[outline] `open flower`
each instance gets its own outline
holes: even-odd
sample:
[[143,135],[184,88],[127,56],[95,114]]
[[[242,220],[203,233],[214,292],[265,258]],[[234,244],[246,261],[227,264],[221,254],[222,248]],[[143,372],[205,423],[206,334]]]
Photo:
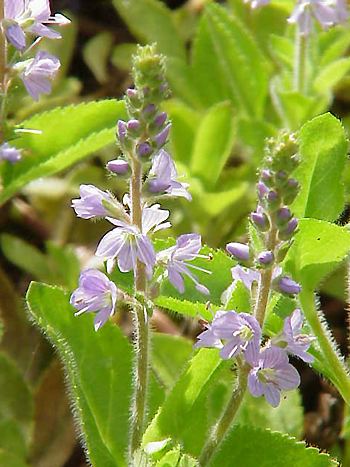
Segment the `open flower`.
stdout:
[[3,24],[6,36],[10,43],[19,50],[23,50],[26,45],[26,40],[25,33],[30,33],[37,36],[55,39],[62,38],[59,33],[47,27],[46,24],[61,25],[68,24],[70,21],[61,14],[51,15],[50,5],[48,0],[5,0],[5,17]]
[[282,390],[290,390],[299,386],[300,382],[300,377],[297,371],[289,362],[287,353],[282,349],[272,346],[262,350],[258,359],[248,376],[248,386],[249,390],[254,397],[259,397],[264,395],[266,399],[273,407],[277,407],[280,402],[280,394]]
[[307,363],[311,363],[314,357],[307,352],[310,347],[313,338],[305,334],[301,333],[303,321],[303,316],[300,309],[295,309],[291,315],[285,319],[282,333],[272,339],[272,345],[282,347],[285,351],[298,357]]
[[176,245],[160,252],[157,255],[157,262],[162,263],[166,266],[166,268],[169,280],[174,287],[181,293],[185,292],[184,276],[186,276],[193,281],[197,290],[206,295],[209,295],[209,290],[199,282],[197,278],[190,270],[190,268],[211,274],[210,272],[204,269],[188,263],[196,258],[208,258],[207,256],[198,254],[202,247],[201,240],[201,236],[193,233],[194,234],[186,234],[182,235],[177,238]]
[[148,276],[152,274],[152,270],[156,260],[156,255],[152,244],[147,235],[151,230],[155,231],[169,227],[169,223],[164,221],[169,217],[169,211],[160,209],[158,204],[153,206],[144,208],[142,214],[142,232],[135,226],[107,216],[107,220],[117,227],[106,234],[101,240],[96,251],[96,255],[107,259],[107,272],[113,271],[116,259],[121,272],[128,272],[136,269],[137,259],[145,264]]
[[44,51],[39,51],[34,58],[17,64],[14,68],[20,69],[20,76],[28,92],[34,100],[38,100],[41,94],[50,94],[52,86],[51,82],[55,77],[60,67],[60,62],[58,58]]
[[339,23],[338,8],[323,0],[299,0],[291,15],[288,20],[289,23],[298,24],[301,35],[308,35],[312,29],[312,16],[316,19],[322,28],[326,29],[334,25]]
[[149,190],[153,193],[164,193],[170,196],[177,197],[183,197],[190,201],[192,199],[187,190],[188,185],[177,181],[177,171],[174,163],[170,155],[164,150],[160,150],[159,153],[154,156],[152,166],[149,175]]
[[243,354],[246,360],[252,365],[257,361],[259,354],[261,335],[261,328],[255,317],[245,313],[237,313],[234,311],[229,311],[225,312],[218,312],[215,317],[212,323],[208,329],[198,336],[199,341],[195,347],[219,347],[219,342],[221,342],[220,356],[224,359],[234,358],[240,354]]
[[97,313],[94,322],[96,332],[101,326],[103,326],[110,316],[114,314],[115,307],[117,299],[117,289],[114,283],[108,279],[108,277],[100,271],[92,269],[89,269],[82,272],[79,279],[79,286],[73,293],[70,299],[70,303],[78,310],[75,314],[76,317],[86,312],[93,312]]
[[18,149],[9,145],[10,144],[6,142],[0,146],[0,160],[6,160],[12,163],[14,163],[18,162],[21,158],[21,151]]
[[72,200],[72,206],[76,213],[78,217],[85,219],[90,219],[96,217],[102,216],[103,217],[108,216],[109,213],[105,206],[104,202],[110,204],[114,203],[112,196],[107,192],[103,191],[92,185],[80,185],[80,197],[82,198]]

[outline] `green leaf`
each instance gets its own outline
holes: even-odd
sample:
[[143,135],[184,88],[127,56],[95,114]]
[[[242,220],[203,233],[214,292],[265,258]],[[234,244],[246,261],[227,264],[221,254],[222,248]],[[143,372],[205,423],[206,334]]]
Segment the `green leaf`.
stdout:
[[[257,118],[263,115],[268,89],[268,79],[267,64],[264,56],[259,49],[249,32],[237,18],[229,15],[225,8],[213,3],[207,6],[203,21],[207,22],[205,28],[209,33],[212,44],[209,49],[209,54],[213,49],[220,69],[220,77],[213,80],[209,74],[210,82],[205,83],[207,89],[219,80],[219,83],[227,83],[228,98],[230,98],[236,108],[247,116]],[[203,73],[205,65],[202,63],[198,71]],[[194,75],[198,74],[195,68]]]
[[8,467],[29,467],[29,466],[25,461],[25,460],[20,457],[16,454],[11,453],[13,452],[8,452],[4,450],[0,449],[0,465],[2,465]]
[[302,219],[300,222],[300,228],[289,251],[285,261],[285,269],[292,273],[293,277],[304,285],[311,289],[317,286],[323,278],[330,274],[344,259],[350,249],[350,232],[346,229],[339,226],[315,219]]
[[91,463],[97,467],[114,467],[126,465],[125,457],[127,448],[129,425],[129,407],[131,392],[131,376],[132,358],[130,345],[117,326],[108,323],[96,333],[93,328],[92,315],[74,317],[72,308],[69,302],[69,296],[59,289],[42,284],[31,283],[27,295],[30,315],[43,331],[56,348],[65,368],[67,374],[76,415],[80,420],[80,425],[85,437],[86,447]]
[[183,368],[187,362],[193,350],[193,344],[190,340],[180,336],[175,336],[159,333],[154,333],[152,336],[152,366],[157,376],[168,389],[172,388],[179,376]]
[[300,438],[303,432],[303,409],[300,394],[298,390],[295,390],[287,392],[281,400],[280,404],[277,408],[273,408],[263,397],[255,398],[248,393],[246,394],[239,413],[237,417],[237,422],[241,425],[249,425],[256,428],[264,428],[279,431]]
[[342,58],[330,63],[326,67],[321,70],[313,82],[313,86],[316,92],[321,93],[327,93],[331,91],[341,80],[350,70],[350,58]]
[[137,49],[137,44],[133,43],[123,43],[116,46],[113,50],[112,56],[111,57],[111,61],[113,65],[125,71],[130,71],[132,64],[132,56],[136,53]]
[[135,35],[139,41],[151,43],[156,42],[158,46],[158,50],[166,56],[175,57],[185,60],[185,49],[181,39],[175,26],[175,23],[170,10],[164,4],[158,0],[113,0],[113,3],[119,14],[128,26],[131,33]]
[[113,33],[106,31],[104,31],[89,39],[83,49],[83,58],[87,66],[89,67],[97,81],[102,84],[107,82],[109,78],[108,62],[113,42]]
[[[20,435],[23,441],[28,444],[30,439],[32,426],[33,410],[33,403],[30,391],[20,372],[13,362],[4,354],[0,354],[0,418],[2,424],[7,422],[7,429],[9,429],[9,422],[12,426],[13,430],[11,430],[13,434]],[[18,450],[25,449],[19,445]],[[1,428],[4,429],[4,424]]]
[[214,186],[219,177],[232,150],[235,136],[235,127],[231,105],[227,102],[223,102],[212,107],[203,118],[196,134],[190,167],[193,174],[199,176],[208,187]]
[[296,178],[300,181],[301,188],[300,192],[292,207],[297,217],[313,217],[319,219],[331,221],[337,219],[344,207],[345,199],[343,181],[343,175],[348,147],[343,128],[340,122],[329,113],[315,118],[303,126],[299,136],[300,145],[301,163],[295,173]]
[[[193,444],[203,441],[203,426],[206,430],[206,416],[204,411],[203,417],[194,411],[197,402],[202,400],[206,394],[212,379],[215,380],[214,375],[222,362],[216,349],[201,349],[190,362],[188,367],[174,387],[156,416],[148,427],[143,439],[143,446],[156,441],[161,441],[171,436],[173,441],[184,442],[190,437],[191,442],[187,448],[193,450]],[[198,419],[195,417],[199,417],[202,429],[195,430],[194,425]],[[192,420],[193,424],[189,427],[188,420]]]
[[330,458],[327,454],[322,454],[315,448],[306,448],[305,444],[280,433],[248,427],[235,427],[232,432],[224,441],[220,449],[209,464],[210,467],[231,467],[236,465],[242,467],[269,467],[273,466],[294,467],[336,467],[337,463]]
[[38,178],[54,174],[70,167],[95,151],[99,150],[115,141],[115,128],[116,120],[124,117],[125,113],[124,103],[113,100],[87,103],[60,108],[37,115],[25,121],[20,125],[26,128],[41,130],[41,134],[24,133],[16,142],[16,146],[28,150],[22,161],[15,165],[5,164],[2,174],[3,180],[3,189],[0,195],[0,204],[6,201],[28,183]]

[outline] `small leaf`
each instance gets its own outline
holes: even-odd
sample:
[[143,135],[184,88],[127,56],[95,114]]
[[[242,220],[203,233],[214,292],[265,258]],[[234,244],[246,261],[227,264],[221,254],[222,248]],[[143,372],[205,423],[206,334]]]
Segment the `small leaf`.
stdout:
[[193,174],[199,176],[207,186],[211,187],[215,185],[227,160],[231,153],[233,147],[235,135],[235,128],[231,105],[226,102],[215,105],[209,110],[201,122],[196,135],[191,161],[191,170]]
[[84,435],[88,455],[93,466],[114,467],[126,464],[125,457],[128,443],[129,421],[129,406],[131,395],[131,376],[132,358],[130,345],[117,326],[108,323],[97,332],[94,331],[91,314],[74,318],[74,311],[69,303],[69,296],[59,289],[42,284],[31,283],[27,295],[30,316],[40,327],[56,348],[63,363],[67,374],[76,416],[80,421],[80,427]]
[[290,272],[296,280],[300,281],[302,285],[312,289],[318,285],[322,279],[331,273],[343,260],[350,250],[350,232],[346,229],[339,226],[322,221],[313,219],[302,219],[300,222],[300,228],[289,251],[285,261],[285,269]]
[[350,70],[350,58],[341,58],[329,64],[321,70],[315,79],[313,85],[316,92],[321,93],[327,93],[331,91],[341,80]]
[[123,118],[125,114],[125,103],[112,100],[99,101],[59,108],[37,115],[22,123],[23,127],[42,131],[41,134],[26,133],[16,140],[16,146],[29,150],[30,154],[25,155],[22,161],[15,165],[5,164],[2,174],[3,182],[3,189],[0,195],[0,204],[7,200],[28,183],[38,178],[54,174],[68,168],[92,153],[99,150],[115,141],[115,126],[117,118]]
[[210,467],[231,467],[235,465],[245,467],[269,467],[273,466],[294,467],[336,467],[337,463],[330,458],[327,454],[322,454],[315,448],[306,447],[304,443],[299,442],[292,438],[277,432],[268,431],[245,426],[240,426],[234,428],[224,441],[222,445],[209,464]]
[[299,139],[300,144],[301,163],[294,175],[300,183],[301,188],[298,196],[292,207],[297,217],[313,217],[319,219],[331,221],[336,220],[343,210],[345,201],[343,179],[343,175],[348,147],[343,128],[339,121],[329,113],[315,118],[305,124],[301,130]]
[[108,62],[113,42],[113,34],[107,31],[104,31],[91,38],[86,44],[83,49],[83,57],[85,62],[92,72],[98,82],[102,84],[107,82],[109,78],[108,67]]

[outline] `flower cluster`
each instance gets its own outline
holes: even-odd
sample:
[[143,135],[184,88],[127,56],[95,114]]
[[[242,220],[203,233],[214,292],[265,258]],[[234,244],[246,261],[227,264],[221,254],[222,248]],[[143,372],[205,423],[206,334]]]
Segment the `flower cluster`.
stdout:
[[[154,292],[157,288],[158,282],[167,277],[172,285],[182,294],[185,289],[185,277],[192,281],[199,292],[209,295],[209,290],[201,283],[192,271],[197,270],[208,272],[190,263],[195,259],[206,257],[200,254],[201,246],[201,237],[196,234],[181,235],[176,241],[175,245],[156,253],[151,236],[156,232],[170,227],[169,211],[161,208],[157,201],[167,197],[181,197],[191,200],[187,185],[180,181],[174,162],[169,154],[165,149],[171,126],[166,113],[160,110],[159,105],[169,94],[165,77],[163,56],[157,55],[153,46],[147,46],[139,49],[134,59],[133,72],[135,87],[127,90],[125,99],[129,120],[119,120],[117,124],[117,135],[121,156],[107,163],[107,169],[113,175],[128,178],[130,183],[130,192],[124,195],[122,204],[111,193],[103,191],[92,185],[81,185],[80,190],[80,198],[72,200],[72,205],[78,217],[85,219],[104,218],[115,227],[105,234],[99,243],[95,252],[96,256],[106,261],[107,273],[112,273],[116,264],[121,272],[133,271],[136,277],[139,263],[143,265],[146,277],[146,288]],[[72,297],[72,304],[79,310],[78,314],[88,311],[94,311],[105,318],[112,312],[105,304],[104,291],[110,281],[104,275],[104,287],[96,289],[96,299],[91,306],[91,290],[80,286],[78,290],[79,303],[76,299],[77,290]],[[139,219],[135,219],[134,207],[135,202],[140,208]],[[82,278],[86,277],[87,272],[82,272]]]
[[[346,22],[349,17],[346,0],[298,0],[296,5],[291,15],[288,19],[289,23],[298,25],[300,34],[307,35],[312,31],[312,26],[313,18],[319,23],[322,28],[326,29],[335,25]],[[257,8],[269,4],[271,0],[245,0],[246,3],[250,3],[252,8]]]
[[[3,80],[4,89],[0,89],[2,99],[6,98],[14,78],[19,77],[22,81],[28,93],[34,100],[38,100],[41,94],[49,94],[51,90],[51,82],[55,77],[60,67],[59,59],[48,52],[38,50],[33,58],[22,60],[43,37],[57,40],[61,37],[59,33],[47,26],[52,25],[62,26],[71,22],[61,14],[51,15],[49,0],[4,0],[4,18],[0,20],[0,34],[4,35],[8,44],[13,50],[8,51],[13,60],[6,64],[6,74]],[[0,160],[6,160],[13,163],[21,160],[21,152],[5,142],[0,148]],[[36,39],[33,44],[32,38]]]
[[261,348],[262,334],[260,325],[255,317],[249,314],[232,311],[218,311],[211,324],[207,324],[207,329],[199,335],[195,347],[212,347],[220,349],[220,356],[224,359],[229,359],[241,356],[249,367],[248,382],[248,388],[253,396],[258,397],[264,395],[267,401],[274,407],[278,406],[280,401],[280,394],[282,390],[288,390],[296,388],[300,383],[300,378],[298,372],[289,362],[288,355],[294,355],[309,363],[313,361],[313,357],[307,352],[313,339],[307,335],[301,333],[303,318],[300,310],[296,309],[289,317],[285,319],[282,332],[267,342]]
[[299,158],[296,152],[296,145],[293,135],[284,132],[275,140],[268,142],[266,149],[265,168],[261,170],[257,186],[258,204],[256,209],[251,215],[251,222],[261,240],[262,249],[258,250],[251,244],[231,243],[227,244],[226,249],[240,264],[232,268],[233,285],[240,280],[250,291],[254,282],[259,283],[261,270],[272,269],[272,285],[275,290],[283,294],[294,296],[301,291],[300,285],[291,278],[283,273],[280,264],[285,257],[291,245],[292,239],[298,228],[298,221],[291,211],[290,206],[298,194],[299,186],[297,180],[288,175],[299,165]]

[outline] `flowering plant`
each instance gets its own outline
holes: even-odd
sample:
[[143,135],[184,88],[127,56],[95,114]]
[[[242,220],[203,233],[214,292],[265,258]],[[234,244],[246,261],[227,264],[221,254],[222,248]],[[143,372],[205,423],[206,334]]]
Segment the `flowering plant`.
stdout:
[[[179,19],[158,2],[114,0],[115,8],[144,46],[132,46],[131,74],[123,98],[100,100],[52,109],[22,121],[11,104],[20,88],[39,106],[50,93],[61,62],[44,44],[60,37],[69,21],[63,14],[53,14],[47,0],[0,0],[0,170],[1,180],[0,201],[26,214],[30,205],[31,223],[45,228],[35,210],[54,226],[41,250],[8,233],[0,237],[4,257],[35,279],[26,292],[27,314],[55,348],[64,368],[71,402],[88,463],[95,466],[222,466],[285,465],[336,466],[336,457],[346,465],[349,454],[347,413],[350,402],[350,372],[323,316],[318,297],[338,293],[348,262],[350,239],[347,216],[348,144],[343,123],[328,111],[336,98],[336,87],[346,86],[350,60],[345,55],[349,43],[347,3],[335,0],[258,1],[208,2],[181,11],[189,23],[195,10],[194,38],[175,29]],[[0,386],[3,390],[6,410],[0,411],[0,459],[7,465],[63,465],[69,456],[55,446],[73,438],[71,420],[58,365],[47,363],[47,354],[41,353],[40,363],[28,369],[32,329],[22,317],[13,322],[9,311],[4,320],[3,352],[0,356]],[[322,377],[345,412],[340,421],[344,443],[334,441],[321,450],[302,440],[302,397],[307,396],[305,372]],[[45,397],[56,410],[47,442],[40,401]],[[6,299],[0,298],[0,309],[17,309],[9,297],[10,282],[0,268],[0,285]],[[54,197],[56,174],[63,171],[61,195]],[[24,404],[23,414],[13,408],[12,390]],[[88,165],[75,165],[92,152],[98,156]],[[23,352],[18,350],[16,334],[23,336]],[[46,345],[38,336],[35,346]],[[49,457],[54,450],[58,460]]]

